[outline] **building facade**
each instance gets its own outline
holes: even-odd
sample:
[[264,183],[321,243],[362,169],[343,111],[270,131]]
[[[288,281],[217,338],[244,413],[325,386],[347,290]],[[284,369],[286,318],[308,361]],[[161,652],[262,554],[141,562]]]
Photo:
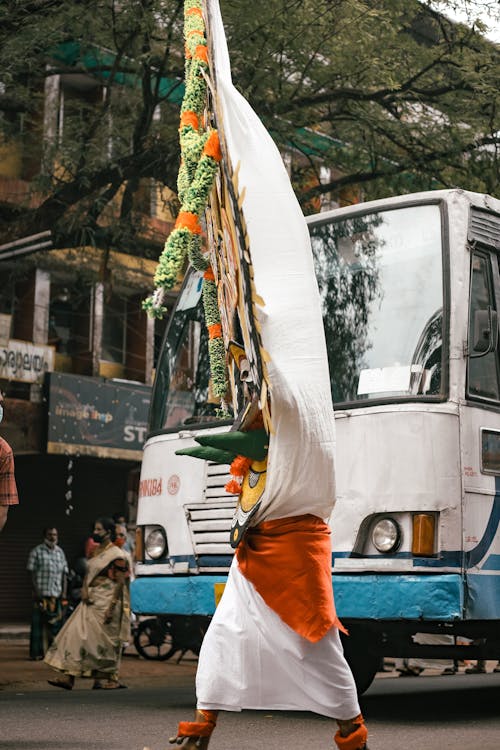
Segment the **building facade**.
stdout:
[[[28,621],[31,608],[31,585],[26,566],[29,550],[40,542],[44,526],[58,527],[60,543],[70,563],[81,555],[95,517],[124,512],[133,528],[141,455],[146,429],[155,353],[164,324],[149,319],[140,305],[152,288],[156,262],[121,251],[119,247],[84,246],[54,249],[50,230],[33,237],[14,236],[8,230],[0,239],[0,388],[4,394],[4,415],[0,433],[13,447],[20,504],[12,508],[0,540],[0,616],[3,622]],[[41,171],[44,159],[58,158],[54,143],[61,142],[71,114],[78,111],[78,101],[102,97],[103,87],[91,76],[48,75],[38,117],[39,131],[0,134],[0,206],[8,212],[39,204],[44,197],[33,189],[32,179]],[[158,245],[158,254],[173,222],[158,188],[150,182],[145,185],[141,219],[151,243]]]
[[[151,177],[135,179],[131,224],[136,225],[141,252],[136,255],[129,242],[122,248],[119,241],[100,242],[97,233],[86,242],[65,247],[51,228],[26,232],[18,217],[41,206],[48,195],[43,193],[44,179],[51,189],[75,178],[72,146],[88,125],[96,137],[88,139],[96,157],[113,162],[130,149],[130,133],[120,129],[121,118],[129,118],[140,89],[136,75],[122,75],[121,91],[113,92],[114,109],[101,107],[108,96],[106,74],[117,57],[92,45],[83,50],[77,42],[59,44],[32,101],[39,103],[27,118],[15,114],[0,121],[0,211],[15,218],[16,233],[4,221],[0,226],[0,387],[5,395],[5,414],[0,433],[14,448],[20,505],[12,509],[0,540],[0,616],[8,622],[29,619],[31,604],[30,579],[25,567],[29,550],[40,541],[44,526],[56,526],[70,564],[80,556],[95,517],[125,512],[133,527],[142,447],[146,432],[150,387],[165,322],[152,321],[143,311],[140,303],[152,291],[156,260],[174,222],[175,194]],[[293,147],[283,146],[284,159],[293,182],[310,186],[330,179],[329,170],[321,166],[325,138],[305,128],[300,135],[307,158]],[[176,135],[183,88],[180,80],[161,78],[156,92],[162,102],[153,109],[152,124],[170,122]],[[93,228],[105,230],[119,223],[129,185],[125,179],[104,208]],[[75,201],[66,217],[77,224],[78,212],[86,210],[85,199]],[[330,196],[312,201],[311,212],[335,206]],[[167,301],[170,308],[178,292],[177,286]],[[153,126],[149,135],[153,143],[158,135]],[[102,109],[101,128],[93,129]]]

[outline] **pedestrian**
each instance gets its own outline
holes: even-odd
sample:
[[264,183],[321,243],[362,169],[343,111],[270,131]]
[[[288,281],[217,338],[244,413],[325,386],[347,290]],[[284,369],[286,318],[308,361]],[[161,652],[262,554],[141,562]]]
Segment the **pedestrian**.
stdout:
[[[401,677],[414,677],[418,676],[426,669],[430,669],[441,670],[441,674],[445,676],[456,674],[458,670],[455,662],[450,659],[429,658],[425,659],[419,658],[406,658],[402,659],[396,659],[396,670]],[[438,646],[440,645],[451,646],[455,644],[455,637],[451,635],[445,634],[418,633],[413,637],[414,643],[431,646]]]
[[465,669],[465,674],[482,674],[486,673],[486,659],[478,659],[475,664],[473,664],[469,667]]
[[122,546],[130,555],[133,560],[134,555],[135,545],[135,537],[128,529],[126,517],[122,512],[113,514],[113,518],[116,524],[124,527],[126,533],[124,542]]
[[98,545],[88,563],[88,570],[83,583],[81,602],[67,621],[54,641],[45,658],[45,662],[60,673],[61,677],[48,681],[51,685],[69,690],[73,687],[75,677],[94,678],[93,689],[116,689],[127,687],[119,682],[119,672],[123,643],[129,640],[130,618],[129,579],[129,559],[115,543],[115,522],[110,518],[98,518],[94,523],[93,538]]
[[[6,524],[9,508],[10,506],[17,505],[19,501],[15,479],[13,451],[7,441],[0,437],[0,533]],[[4,394],[0,391],[0,423],[3,418],[3,406]]]
[[93,536],[93,526],[89,531],[89,536],[85,539],[84,546],[84,554],[86,559],[91,558],[99,545],[99,544],[94,541]]
[[33,548],[29,554],[27,568],[31,572],[33,601],[30,636],[30,658],[34,660],[42,659],[62,626],[67,589],[67,577],[69,572],[65,553],[58,544],[58,529],[50,525],[43,530],[43,539],[42,543]]
[[115,526],[115,538],[114,545],[120,548],[127,561],[129,568],[129,576],[130,582],[134,580],[133,558],[131,553],[127,549],[127,528],[124,524],[116,523]]
[[[465,674],[483,674],[487,673],[486,664],[486,659],[477,659],[476,663],[465,669]],[[491,670],[495,673],[500,673],[500,661],[497,661],[493,670]]]
[[[127,533],[127,529],[126,525],[120,523],[116,523],[115,530],[115,534],[116,538],[114,544],[122,550],[123,554],[127,556],[127,560],[129,565],[130,575],[130,584],[134,579],[133,561],[130,553],[126,549]],[[132,612],[130,612],[130,623],[131,631],[133,632],[137,619],[136,615]],[[122,644],[122,650],[124,653],[129,644],[128,640]]]
[[[222,160],[219,195],[236,190],[239,205],[213,202],[206,222],[211,222],[207,257],[192,262],[203,269],[206,322],[213,349],[209,349],[214,392],[235,406],[235,421],[230,432],[196,435],[197,444],[174,452],[230,466],[231,479],[225,490],[238,497],[229,540],[236,549],[225,588],[202,643],[196,678],[197,706],[194,721],[181,721],[172,740],[186,750],[207,749],[220,710],[307,710],[336,720],[334,741],[339,750],[366,750],[368,733],[360,711],[354,679],[343,653],[332,591],[330,528],[327,523],[335,501],[334,463],[335,433],[325,338],[316,334],[321,328],[321,304],[316,283],[307,228],[276,146],[251,108],[232,84],[228,52],[217,0],[185,0],[186,86],[180,126],[182,150],[205,117],[205,103],[197,65],[208,58],[216,107],[216,125],[226,142],[219,145],[217,132],[211,131],[202,145],[207,159]],[[178,226],[199,233],[190,208],[181,212]],[[232,283],[236,267],[242,281],[232,298],[221,294],[224,285]],[[194,179],[189,189],[193,205],[204,205]],[[178,239],[166,244],[166,256],[173,267]],[[230,241],[224,244],[226,229],[219,216],[225,215],[233,228]],[[271,259],[265,227],[272,227],[274,254]],[[210,42],[204,47],[205,17],[210,20]],[[238,194],[235,164],[245,190]],[[227,361],[230,377],[223,379]],[[180,180],[191,180],[180,172]]]
[[263,709],[271,707],[293,710],[299,708],[334,718],[339,726],[334,738],[338,750],[361,750],[366,748],[367,732],[360,710],[353,677],[343,654],[339,633],[343,628],[335,614],[330,575],[331,555],[329,527],[321,518],[307,514],[263,522],[248,530],[235,555],[225,589],[202,645],[196,678],[197,706],[194,722],[180,722],[174,742],[183,742],[184,750],[206,749],[220,710]]
[[126,525],[119,522],[115,524],[115,539],[114,544],[121,549],[126,556],[129,563],[130,569],[132,574],[132,558],[130,553],[127,547],[127,538],[128,534]]
[[71,614],[81,601],[81,591],[88,568],[88,561],[87,557],[84,553],[82,548],[81,552],[73,561],[70,567],[70,571],[68,579],[68,604],[67,617]]

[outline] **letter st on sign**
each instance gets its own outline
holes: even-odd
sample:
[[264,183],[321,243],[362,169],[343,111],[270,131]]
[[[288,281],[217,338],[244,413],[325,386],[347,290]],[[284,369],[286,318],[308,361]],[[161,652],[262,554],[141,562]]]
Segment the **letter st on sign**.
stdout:
[[147,430],[147,426],[143,425],[124,425],[124,434],[123,438],[124,442],[136,442],[141,448],[145,440]]

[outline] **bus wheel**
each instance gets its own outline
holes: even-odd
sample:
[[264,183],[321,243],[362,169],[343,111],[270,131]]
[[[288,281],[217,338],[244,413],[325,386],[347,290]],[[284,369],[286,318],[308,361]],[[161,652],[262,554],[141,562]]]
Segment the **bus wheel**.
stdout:
[[134,645],[137,651],[143,658],[153,660],[167,660],[174,654],[177,649],[174,645],[171,629],[171,624],[167,619],[154,617],[140,622],[134,635]]
[[345,656],[353,675],[357,689],[358,695],[362,695],[370,686],[376,674],[380,667],[381,657],[375,650],[370,649],[369,640],[366,634],[349,627],[349,636],[340,633]]

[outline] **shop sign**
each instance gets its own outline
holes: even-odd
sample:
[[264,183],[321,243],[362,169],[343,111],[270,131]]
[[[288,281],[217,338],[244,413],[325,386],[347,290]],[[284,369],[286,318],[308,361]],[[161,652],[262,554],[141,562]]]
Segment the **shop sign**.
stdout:
[[0,346],[0,378],[10,380],[32,383],[42,383],[46,372],[52,371],[54,367],[54,347],[36,344],[24,341],[10,339],[5,347]]
[[151,388],[143,385],[118,383],[103,378],[78,376],[65,373],[50,373],[47,377],[48,427],[47,453],[85,455],[141,461],[143,444],[146,437]]

